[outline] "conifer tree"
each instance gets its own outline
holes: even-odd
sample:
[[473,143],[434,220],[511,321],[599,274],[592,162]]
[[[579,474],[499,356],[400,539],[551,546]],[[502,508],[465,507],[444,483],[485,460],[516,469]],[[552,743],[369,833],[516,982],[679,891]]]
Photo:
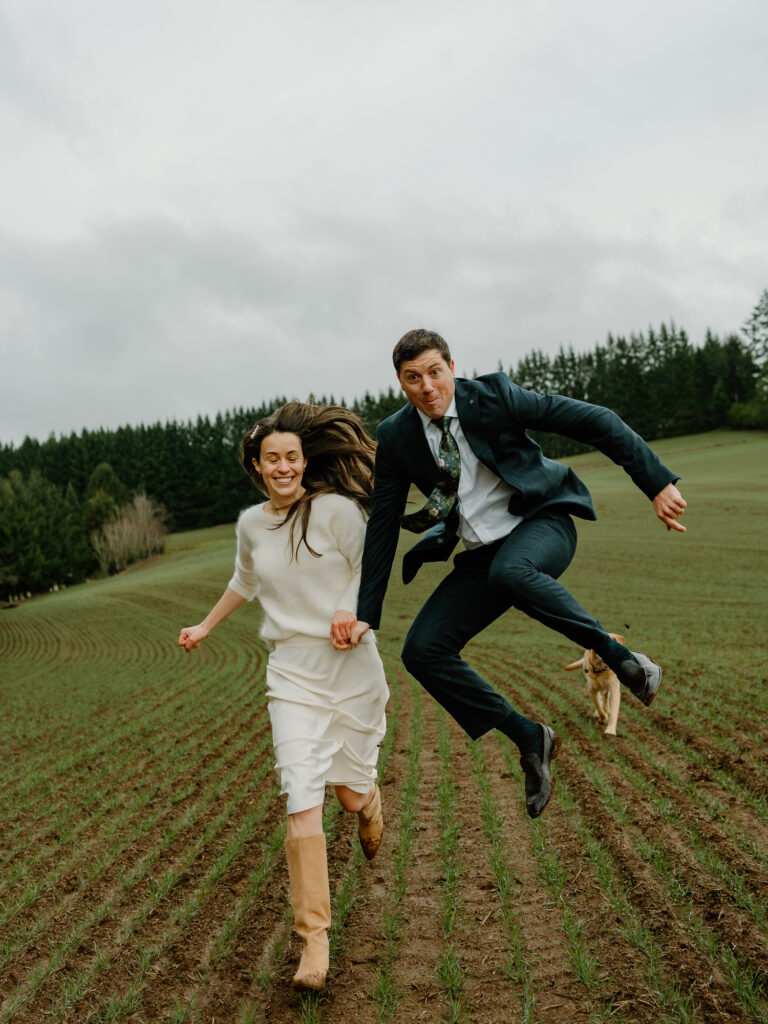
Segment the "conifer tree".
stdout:
[[752,357],[759,369],[761,378],[765,379],[768,375],[768,287],[762,293],[757,303],[743,324],[741,330],[747,339]]
[[86,497],[92,497],[97,491],[102,491],[109,495],[118,507],[124,505],[129,499],[129,492],[124,483],[120,480],[109,462],[100,462],[89,476],[86,491]]

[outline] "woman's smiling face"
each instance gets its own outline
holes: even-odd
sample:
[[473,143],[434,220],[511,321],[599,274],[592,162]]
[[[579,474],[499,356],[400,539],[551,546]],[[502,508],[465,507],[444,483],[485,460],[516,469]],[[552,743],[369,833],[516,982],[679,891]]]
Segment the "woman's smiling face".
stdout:
[[304,458],[301,441],[297,435],[292,433],[275,432],[266,436],[262,441],[259,462],[254,457],[253,462],[256,469],[261,475],[274,509],[284,508],[294,503],[304,492],[302,481],[307,462]]

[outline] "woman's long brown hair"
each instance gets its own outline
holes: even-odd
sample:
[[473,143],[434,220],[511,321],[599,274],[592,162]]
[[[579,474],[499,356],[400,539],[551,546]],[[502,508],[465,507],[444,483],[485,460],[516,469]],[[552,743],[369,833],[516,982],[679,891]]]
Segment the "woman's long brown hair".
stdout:
[[[293,433],[300,438],[304,457],[307,463],[302,482],[306,493],[289,508],[284,520],[274,528],[290,523],[290,542],[292,551],[296,551],[302,542],[315,557],[321,557],[307,542],[307,533],[313,500],[320,494],[337,493],[357,501],[366,513],[370,510],[374,465],[375,443],[366,432],[359,417],[343,407],[316,405],[309,403],[289,402],[258,422],[241,443],[241,463],[261,492],[270,497],[263,478],[252,462],[254,458],[261,463],[261,442],[271,433]],[[299,545],[295,545],[295,529],[297,522],[302,526]]]

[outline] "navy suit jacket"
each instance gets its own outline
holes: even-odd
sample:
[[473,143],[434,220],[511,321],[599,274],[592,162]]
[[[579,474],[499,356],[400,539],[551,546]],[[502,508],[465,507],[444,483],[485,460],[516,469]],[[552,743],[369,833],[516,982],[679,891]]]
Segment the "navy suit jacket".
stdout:
[[[518,387],[499,371],[473,380],[455,379],[455,396],[458,418],[467,441],[479,460],[516,490],[509,502],[509,511],[528,520],[544,510],[566,513],[589,519],[596,519],[590,493],[568,465],[545,458],[538,444],[525,433],[528,428],[562,434],[597,448],[622,467],[651,501],[666,485],[679,479],[662,463],[645,442],[609,409],[557,395],[541,394]],[[410,403],[379,424],[371,514],[367,526],[357,613],[359,619],[377,629],[399,536],[400,521],[412,483],[427,497],[435,487],[438,470],[417,411]],[[447,559],[457,542],[458,518],[455,514],[431,530],[405,555],[403,577],[409,583],[423,562]]]

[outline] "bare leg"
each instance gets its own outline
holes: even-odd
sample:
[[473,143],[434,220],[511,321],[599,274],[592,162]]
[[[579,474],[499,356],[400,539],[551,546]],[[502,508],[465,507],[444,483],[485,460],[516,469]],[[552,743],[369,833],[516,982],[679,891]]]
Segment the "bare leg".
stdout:
[[336,794],[343,808],[347,811],[357,813],[362,809],[369,800],[373,792],[374,784],[366,794],[359,793],[345,786],[341,785],[335,787]]
[[323,833],[322,822],[322,804],[297,813],[288,815],[287,838],[293,838],[319,834]]

